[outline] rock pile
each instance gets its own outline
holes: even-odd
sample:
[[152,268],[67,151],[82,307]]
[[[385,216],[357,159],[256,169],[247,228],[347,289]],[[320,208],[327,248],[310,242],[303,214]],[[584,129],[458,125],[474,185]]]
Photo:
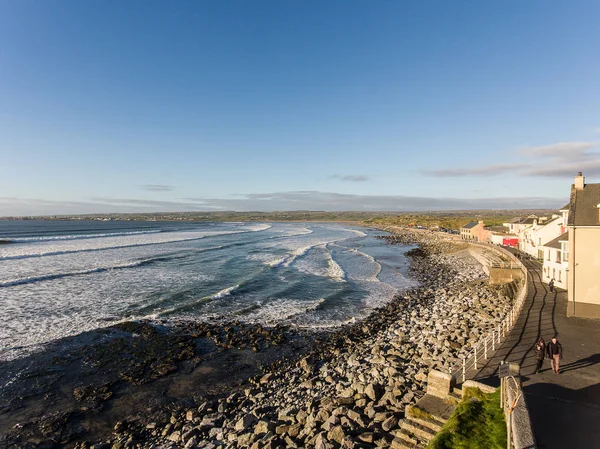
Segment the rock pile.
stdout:
[[488,285],[481,265],[461,246],[438,237],[434,234],[408,233],[387,238],[393,243],[418,243],[420,247],[412,251],[411,275],[420,281],[420,286],[398,297],[360,322],[324,336],[318,336],[313,350],[301,358],[281,360],[265,370],[265,374],[249,379],[243,391],[236,391],[225,397],[208,399],[198,406],[172,414],[169,422],[148,424],[144,427],[138,424],[118,423],[112,443],[114,449],[127,447],[244,448],[283,448],[314,447],[318,449],[394,447],[400,443],[396,437],[407,405],[423,395],[427,372],[433,368],[446,371],[476,344],[485,331],[500,322],[512,304],[503,289]]

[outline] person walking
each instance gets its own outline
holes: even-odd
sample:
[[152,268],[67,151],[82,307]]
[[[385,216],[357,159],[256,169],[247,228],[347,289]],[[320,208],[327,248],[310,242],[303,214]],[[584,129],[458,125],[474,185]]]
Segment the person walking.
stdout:
[[563,356],[563,351],[562,346],[555,336],[547,345],[547,354],[551,361],[551,365],[552,369],[555,374],[559,374],[559,370],[560,362]]
[[554,290],[554,278],[552,278],[549,282],[549,284],[548,284],[550,292],[553,292]]
[[543,338],[541,337],[540,337],[535,346],[536,354],[536,358],[537,362],[536,367],[536,374],[541,372],[541,369],[546,352],[546,345]]

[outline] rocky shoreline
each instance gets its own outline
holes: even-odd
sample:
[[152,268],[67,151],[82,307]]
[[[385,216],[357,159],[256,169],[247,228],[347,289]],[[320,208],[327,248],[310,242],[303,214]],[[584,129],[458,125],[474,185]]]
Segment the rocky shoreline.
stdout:
[[[483,267],[471,254],[467,245],[448,240],[439,234],[404,230],[398,234],[384,237],[391,243],[418,244],[418,248],[411,251],[411,274],[421,285],[394,299],[362,321],[327,334],[305,335],[286,328],[267,329],[234,323],[230,326],[190,325],[166,346],[161,347],[168,357],[148,357],[148,363],[130,363],[127,370],[118,370],[121,381],[158,384],[166,374],[179,370],[187,363],[193,372],[211,361],[217,366],[227,354],[238,351],[257,354],[252,366],[233,382],[225,382],[220,392],[188,381],[181,402],[151,405],[149,413],[133,413],[111,424],[112,436],[98,439],[64,435],[61,419],[70,419],[61,415],[17,425],[0,441],[22,447],[37,447],[27,436],[35,434],[40,447],[67,445],[80,448],[177,448],[239,448],[314,447],[318,448],[393,447],[406,406],[422,395],[427,373],[432,368],[446,370],[471,348],[487,329],[499,323],[512,302],[508,288],[488,285]],[[101,407],[127,394],[114,388],[115,384],[99,382],[72,392],[87,407]],[[139,328],[124,329],[130,341],[154,335],[154,326],[138,323]],[[219,366],[224,376],[227,369],[240,369],[240,364]],[[40,432],[46,439],[39,440]]]

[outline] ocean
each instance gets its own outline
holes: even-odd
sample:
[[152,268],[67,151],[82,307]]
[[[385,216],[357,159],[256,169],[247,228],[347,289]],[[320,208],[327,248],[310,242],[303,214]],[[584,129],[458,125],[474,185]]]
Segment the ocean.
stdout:
[[0,221],[0,242],[0,247],[0,361],[19,358],[43,347],[44,343],[123,321],[149,319],[167,322],[174,320],[237,320],[268,325],[284,324],[313,329],[330,329],[367,315],[371,310],[388,302],[396,294],[416,284],[407,274],[409,263],[404,253],[413,247],[387,245],[384,240],[374,238],[382,231],[334,223],[192,223],[125,221]]

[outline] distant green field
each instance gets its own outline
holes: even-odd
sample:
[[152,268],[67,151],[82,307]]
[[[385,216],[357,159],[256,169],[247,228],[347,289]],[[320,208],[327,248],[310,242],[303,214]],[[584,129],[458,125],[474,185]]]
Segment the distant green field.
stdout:
[[74,220],[132,220],[208,222],[240,221],[245,222],[259,221],[264,222],[275,221],[336,221],[353,222],[366,225],[422,226],[427,228],[440,227],[457,230],[468,222],[482,220],[486,226],[498,226],[515,217],[522,217],[534,214],[541,216],[551,216],[553,211],[545,210],[468,210],[464,211],[395,212],[371,212],[355,211],[335,212],[313,211],[249,212],[193,212],[159,213],[99,214],[42,217],[6,217],[10,219]]

